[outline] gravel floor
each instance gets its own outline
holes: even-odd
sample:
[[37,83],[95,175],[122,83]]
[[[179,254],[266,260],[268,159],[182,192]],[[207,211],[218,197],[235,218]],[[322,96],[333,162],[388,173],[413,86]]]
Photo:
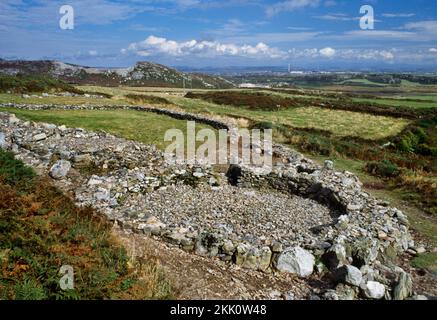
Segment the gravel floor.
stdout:
[[212,230],[225,236],[229,239],[244,240],[255,244],[269,244],[276,240],[286,245],[301,243],[310,243],[314,238],[309,228],[332,223],[333,219],[329,209],[312,200],[273,192],[265,193],[256,190],[235,188],[231,186],[224,186],[214,190],[208,187],[193,188],[188,186],[173,186],[163,190],[159,190],[128,201],[132,204],[136,202],[137,208],[144,208],[140,211],[156,217],[169,226],[191,227],[197,230]]

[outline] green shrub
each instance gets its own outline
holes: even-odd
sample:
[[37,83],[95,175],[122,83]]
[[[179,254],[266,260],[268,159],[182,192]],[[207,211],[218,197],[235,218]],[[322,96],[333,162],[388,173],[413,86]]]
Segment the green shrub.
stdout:
[[22,75],[20,74],[13,76],[12,75],[0,74],[0,92],[4,92],[11,91],[17,93],[43,92],[62,91],[66,91],[80,94],[84,92],[67,83],[57,79],[52,78],[47,76],[33,75]]
[[7,184],[21,188],[25,188],[29,186],[33,181],[35,177],[34,171],[30,168],[26,166],[20,161],[15,159],[13,153],[5,151],[0,148],[0,176]]
[[152,104],[169,105],[173,104],[171,102],[166,99],[161,97],[148,95],[129,94],[125,97],[137,103]]
[[400,172],[400,169],[394,164],[391,161],[387,160],[383,160],[379,162],[371,162],[366,165],[366,171],[371,174],[377,176],[385,178],[391,178],[399,176]]
[[274,124],[272,122],[266,121],[261,121],[263,122],[258,122],[253,125],[252,128],[257,129],[265,130],[272,129],[274,128]]
[[14,286],[15,300],[43,300],[48,298],[44,289],[39,283],[32,279],[26,279],[19,283],[18,283]]

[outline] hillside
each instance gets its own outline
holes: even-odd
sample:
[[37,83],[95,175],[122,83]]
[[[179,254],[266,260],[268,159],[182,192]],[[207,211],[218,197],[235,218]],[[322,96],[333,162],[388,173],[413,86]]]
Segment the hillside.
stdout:
[[89,67],[48,60],[35,61],[13,60],[15,61],[0,60],[0,73],[12,75],[20,74],[29,75],[50,76],[74,84],[88,84],[108,86],[116,86],[120,85],[139,86],[176,87],[184,87],[184,81],[187,88],[196,88],[223,89],[235,87],[232,82],[218,77],[197,73],[184,73],[172,68],[150,62],[137,62],[134,67],[124,68],[110,68],[106,69]]

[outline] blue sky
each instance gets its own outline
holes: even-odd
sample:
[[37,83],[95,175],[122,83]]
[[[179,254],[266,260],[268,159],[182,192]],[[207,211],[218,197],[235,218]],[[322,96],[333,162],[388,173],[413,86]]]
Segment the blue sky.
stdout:
[[[288,65],[321,68],[332,66],[352,66],[361,68],[376,66],[398,67],[409,66],[435,70],[437,65],[437,5],[435,0],[369,0],[365,1],[345,0],[168,0],[132,0],[128,1],[108,0],[47,1],[43,0],[1,0],[0,5],[0,57],[7,59],[56,59],[68,62],[93,66],[128,66],[139,60],[148,60],[170,65],[199,67],[212,66],[269,66]],[[360,30],[361,5],[372,5],[375,15],[375,30]],[[62,30],[58,24],[62,16],[59,12],[61,5],[71,5],[74,9],[74,30]]]

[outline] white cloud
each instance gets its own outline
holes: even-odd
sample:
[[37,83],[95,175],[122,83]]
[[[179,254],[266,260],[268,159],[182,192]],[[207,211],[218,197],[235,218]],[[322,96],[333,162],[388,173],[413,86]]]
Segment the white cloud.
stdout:
[[319,16],[315,16],[315,18],[324,20],[335,21],[355,21],[360,20],[360,17],[354,17],[339,13],[336,13],[332,14],[328,14]]
[[405,18],[412,17],[416,15],[415,13],[383,13],[382,16],[388,18]]
[[432,34],[437,34],[437,20],[430,20],[426,21],[421,21],[417,22],[409,23],[404,26],[404,29],[411,30],[416,30],[429,33]]
[[88,54],[91,56],[97,56],[98,55],[98,51],[94,50],[90,50],[89,52],[88,50]]
[[336,50],[332,48],[328,47],[324,48],[320,50],[319,51],[320,55],[324,57],[331,58],[335,56],[336,52]]
[[390,30],[356,30],[350,31],[342,35],[338,36],[333,36],[330,38],[361,40],[361,39],[384,40],[392,39],[403,40],[413,40],[420,41],[423,39],[418,38],[415,32],[404,31]]
[[152,35],[143,41],[130,44],[127,49],[122,49],[122,53],[126,54],[131,53],[141,56],[146,56],[164,55],[177,57],[193,55],[204,57],[229,56],[235,56],[257,58],[268,58],[277,59],[286,57],[286,53],[276,48],[273,48],[261,42],[254,46],[245,44],[244,45],[240,45],[229,43],[223,43],[215,41],[203,41],[191,40],[183,42],[176,41],[154,36]]
[[429,52],[433,53],[437,53],[437,48],[431,48],[430,47]]
[[320,4],[320,0],[287,0],[289,1],[285,1],[281,2],[268,6],[266,10],[266,14],[270,17],[271,17],[281,12],[289,12],[308,7],[316,7]]

